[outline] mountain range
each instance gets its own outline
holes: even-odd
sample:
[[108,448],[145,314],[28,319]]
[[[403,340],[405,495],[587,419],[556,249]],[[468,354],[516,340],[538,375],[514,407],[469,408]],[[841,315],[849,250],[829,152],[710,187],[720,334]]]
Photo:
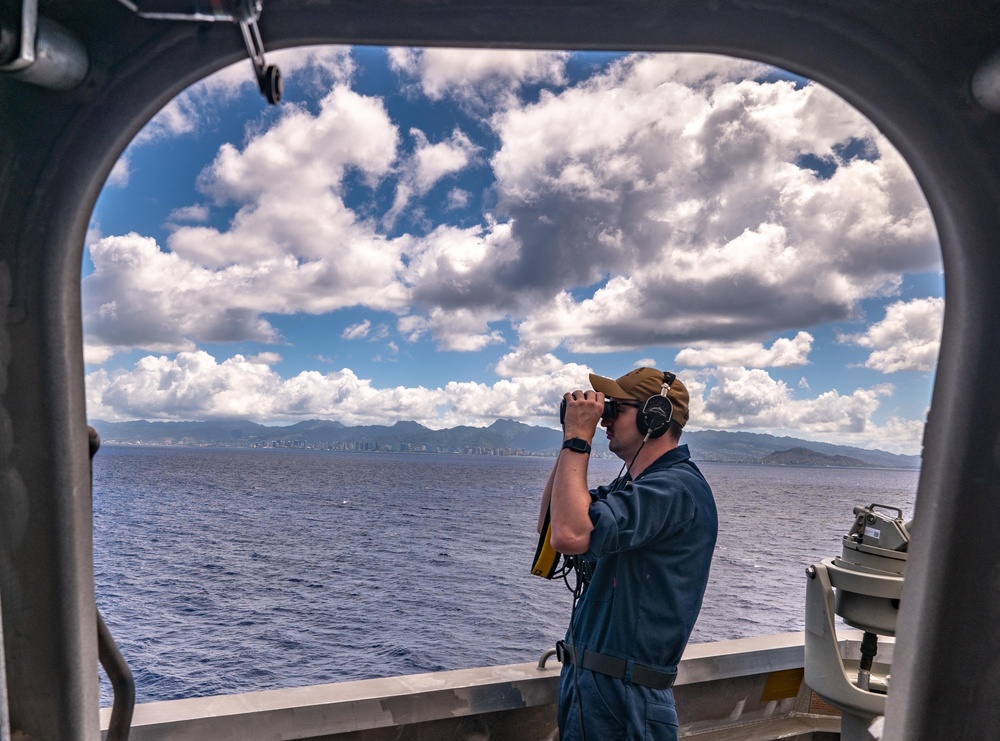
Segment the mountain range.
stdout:
[[[286,426],[268,426],[246,421],[155,422],[145,421],[114,422],[92,421],[92,425],[107,443],[235,446],[240,447],[316,447],[349,446],[353,449],[384,449],[461,451],[471,449],[516,451],[537,455],[555,455],[561,443],[561,434],[556,430],[502,419],[485,428],[463,426],[435,431],[414,421],[401,421],[391,425],[347,426],[337,421],[309,420]],[[857,464],[891,468],[919,468],[921,457],[758,433],[701,430],[685,432],[681,441],[688,444],[695,461],[849,466]],[[595,455],[609,455],[606,439],[599,433],[594,442]],[[773,456],[798,448],[795,455]]]

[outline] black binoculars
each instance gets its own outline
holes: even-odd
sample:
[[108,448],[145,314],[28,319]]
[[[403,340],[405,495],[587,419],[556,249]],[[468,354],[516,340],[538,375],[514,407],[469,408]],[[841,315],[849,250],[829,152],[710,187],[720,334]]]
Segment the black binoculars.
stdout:
[[[616,400],[605,398],[602,419],[613,419],[617,414],[617,410],[618,402]],[[560,405],[560,424],[564,426],[565,420],[565,415],[567,403],[565,398],[563,398]]]

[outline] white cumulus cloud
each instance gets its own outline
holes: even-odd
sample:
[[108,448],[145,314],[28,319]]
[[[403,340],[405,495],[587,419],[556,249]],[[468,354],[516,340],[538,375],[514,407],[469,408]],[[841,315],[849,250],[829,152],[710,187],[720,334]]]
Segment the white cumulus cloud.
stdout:
[[494,105],[505,106],[514,103],[514,93],[522,84],[540,83],[561,84],[565,82],[565,66],[570,54],[563,52],[531,51],[524,50],[418,49],[393,48],[389,52],[390,63],[395,70],[415,80],[421,91],[433,101],[449,96],[474,105]]
[[735,429],[791,435],[841,444],[911,454],[919,453],[924,422],[891,417],[880,425],[873,418],[883,399],[892,396],[894,389],[891,384],[881,384],[868,388],[857,388],[849,392],[829,390],[810,398],[799,397],[782,381],[774,379],[764,369],[719,368],[682,376],[691,393],[691,424],[694,429]]
[[181,221],[194,222],[204,222],[208,220],[210,212],[209,207],[205,204],[194,204],[189,206],[177,208],[171,211],[167,218],[169,222],[177,222]]
[[[481,280],[482,285],[537,290],[540,299],[521,327],[522,337],[581,350],[623,349],[646,344],[716,340],[735,341],[749,335],[818,324],[850,316],[859,301],[895,289],[902,271],[928,269],[939,264],[936,236],[925,201],[904,161],[864,118],[819,85],[745,78],[759,69],[747,63],[696,56],[651,56],[626,58],[607,72],[560,92],[543,93],[537,102],[503,111],[493,121],[502,144],[492,158],[500,201],[497,217],[508,220],[512,248]],[[605,282],[594,296],[572,296],[566,289]],[[810,162],[825,161],[831,171],[824,177],[810,168]],[[864,158],[844,155],[861,141]],[[469,295],[491,297],[493,289]]]
[[840,341],[873,349],[863,366],[886,373],[903,371],[930,371],[936,368],[943,322],[944,298],[930,297],[907,301],[899,301],[886,306],[884,319],[870,326],[864,333],[843,336]]
[[471,200],[471,193],[461,188],[453,188],[447,193],[445,210],[454,210],[464,208],[468,205]]
[[530,346],[522,346],[503,356],[495,367],[495,371],[499,376],[512,379],[527,376],[535,376],[555,373],[563,368],[565,363],[554,355],[529,345]]
[[350,340],[363,338],[367,336],[371,327],[371,323],[370,320],[363,320],[363,321],[345,328],[341,335],[341,338]]
[[[322,313],[357,304],[390,311],[407,305],[408,291],[401,281],[403,241],[382,237],[373,223],[360,220],[344,204],[339,192],[342,179],[352,169],[373,182],[388,172],[395,158],[398,135],[381,102],[336,85],[322,100],[317,114],[289,107],[272,127],[252,138],[241,149],[226,144],[202,174],[199,187],[219,204],[235,203],[239,207],[227,230],[201,225],[178,225],[168,239],[168,252],[151,239],[134,234],[105,238],[89,247],[95,270],[82,281],[89,343],[96,345],[140,347],[160,352],[193,349],[194,343],[244,340],[277,341],[277,333],[261,314]],[[183,216],[200,216],[189,209]]]
[[246,419],[261,421],[292,421],[305,418],[335,419],[349,425],[384,423],[412,419],[434,429],[472,423],[489,424],[499,418],[510,418],[554,427],[560,396],[569,388],[579,388],[587,382],[588,367],[568,363],[555,372],[498,380],[494,385],[453,381],[440,388],[410,387],[380,388],[346,368],[333,372],[306,371],[284,379],[271,367],[277,359],[269,355],[249,358],[239,354],[221,361],[203,351],[180,352],[174,357],[149,355],[129,369],[97,370],[87,376],[88,417],[110,421],[125,419]]
[[282,362],[283,358],[279,353],[266,351],[255,354],[255,355],[248,357],[249,362],[257,364],[262,364],[270,366],[275,365]]
[[426,192],[445,176],[458,172],[465,168],[473,155],[479,148],[470,138],[459,129],[455,129],[449,139],[431,144],[419,129],[412,129],[411,133],[417,141],[417,146],[413,155],[414,165],[414,173],[413,180],[418,192]]
[[394,203],[386,217],[387,222],[391,223],[403,210],[412,197],[424,195],[442,179],[455,174],[466,168],[479,148],[465,133],[456,128],[448,139],[431,143],[423,132],[414,128],[409,131],[415,142],[414,151],[401,168]]
[[489,327],[489,316],[483,316],[466,309],[450,311],[434,308],[425,316],[411,314],[400,317],[397,323],[397,330],[408,342],[415,342],[428,335],[434,337],[437,349],[443,351],[477,352],[488,346],[504,343],[503,333]]
[[161,250],[153,239],[134,234],[104,238],[89,247],[94,271],[83,280],[83,307],[89,345],[111,347],[140,347],[160,352],[195,349],[195,341],[225,341],[243,338],[272,343],[278,339],[277,331],[260,316],[259,294],[253,294],[254,283],[267,283],[267,276],[260,271],[237,265],[220,270],[207,269]]
[[[937,265],[937,244],[927,208],[908,168],[875,129],[846,104],[818,86],[766,79],[761,65],[702,55],[630,56],[578,84],[542,94],[536,101],[502,108],[490,120],[500,144],[489,160],[496,178],[497,212],[471,228],[439,224],[426,235],[389,239],[343,203],[344,174],[353,169],[370,185],[397,176],[396,213],[416,194],[467,166],[478,145],[460,130],[433,144],[418,132],[415,154],[398,170],[399,132],[381,100],[359,94],[338,81],[315,113],[288,107],[274,124],[241,147],[226,144],[203,174],[199,187],[219,204],[237,204],[238,210],[227,230],[197,225],[178,226],[166,247],[191,265],[217,270],[239,264],[283,281],[305,281],[297,298],[288,285],[270,290],[286,298],[261,310],[317,313],[355,304],[421,317],[425,331],[450,331],[432,312],[465,312],[480,324],[506,319],[516,322],[521,341],[594,353],[657,344],[746,342],[743,338],[850,317],[860,300],[894,290],[901,272]],[[435,90],[485,80],[503,57],[514,80],[527,80],[563,58],[532,54],[523,57],[440,50],[393,52],[400,69],[420,70]],[[482,325],[476,332],[434,337],[443,347],[476,349],[498,337]],[[862,141],[866,157],[847,158],[843,152]],[[826,161],[830,176],[820,176],[807,164]],[[456,77],[434,76],[441,59]],[[575,289],[599,285],[590,296]]]
[[809,332],[799,331],[794,338],[778,338],[769,348],[759,343],[739,343],[701,344],[682,349],[675,357],[675,364],[685,366],[748,366],[761,368],[772,367],[792,367],[807,364],[814,338]]

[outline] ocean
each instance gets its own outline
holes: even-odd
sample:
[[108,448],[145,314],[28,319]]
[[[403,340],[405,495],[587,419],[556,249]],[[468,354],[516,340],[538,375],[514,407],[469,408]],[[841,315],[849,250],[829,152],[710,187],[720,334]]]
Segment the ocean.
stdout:
[[[546,581],[528,573],[537,541],[538,499],[554,460],[550,458],[105,445],[94,459],[95,574],[98,605],[136,678],[138,702],[244,692],[404,674],[534,661],[564,635],[570,609],[570,593],[561,581]],[[840,541],[853,522],[852,507],[876,503],[900,507],[912,518],[918,472],[867,468],[824,468],[705,463],[699,465],[712,485],[719,510],[720,532],[708,590],[691,642],[696,643],[803,630],[805,567],[840,553]],[[621,467],[619,461],[594,459],[590,469],[592,486],[613,479]],[[101,705],[111,704],[110,686],[102,678]]]

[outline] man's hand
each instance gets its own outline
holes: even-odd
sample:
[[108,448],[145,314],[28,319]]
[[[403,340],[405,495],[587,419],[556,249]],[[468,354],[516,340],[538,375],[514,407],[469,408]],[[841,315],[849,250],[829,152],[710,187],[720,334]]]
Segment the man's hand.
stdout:
[[577,390],[570,393],[565,394],[566,410],[564,425],[564,440],[576,437],[592,442],[598,425],[603,414],[605,397],[603,393],[590,390],[586,391]]
[[[557,551],[566,555],[582,554],[587,551],[593,524],[589,516],[590,498],[587,479],[589,457],[571,451],[561,450],[546,492],[550,494],[549,509],[552,527],[550,542]],[[591,443],[604,410],[604,393],[578,390],[565,395],[566,411],[563,424],[564,440],[576,437]]]

